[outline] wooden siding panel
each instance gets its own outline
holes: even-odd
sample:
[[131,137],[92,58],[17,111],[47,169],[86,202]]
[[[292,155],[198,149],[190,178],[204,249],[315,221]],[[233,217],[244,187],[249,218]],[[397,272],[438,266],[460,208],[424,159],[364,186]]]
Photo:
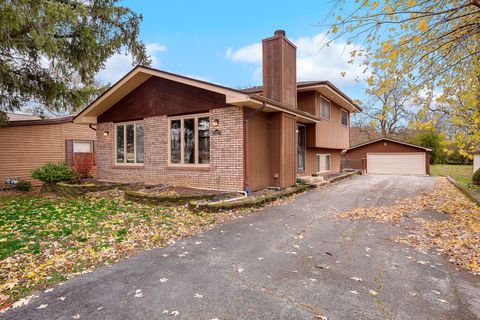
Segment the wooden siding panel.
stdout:
[[282,153],[281,152],[281,132],[282,117],[281,113],[274,113],[269,115],[268,124],[268,147],[270,167],[269,178],[270,176],[270,186],[280,187],[281,185],[280,174],[281,176],[281,163],[280,161]]
[[247,131],[248,157],[247,161],[248,175],[250,182],[250,186],[253,191],[267,187],[270,183],[270,165],[268,149],[268,118],[266,114],[262,112],[255,113],[253,110],[246,108],[245,113],[247,116]]
[[[320,122],[316,124],[316,132],[314,142],[311,138],[307,143],[307,147],[318,148],[345,149],[349,149],[349,131],[350,121],[348,121],[348,126],[341,126],[341,107],[331,101],[331,119],[329,120],[322,118]],[[317,92],[316,97],[316,108],[320,109],[320,99],[321,97]]]
[[297,128],[297,123],[295,118],[285,114],[283,114],[282,133],[283,138],[282,145],[282,153],[281,157],[282,161],[282,187],[286,187],[291,186],[296,184],[297,158],[297,136],[296,132]]
[[316,95],[315,91],[308,91],[306,92],[298,92],[297,102],[298,104],[298,109],[307,112],[316,116],[319,116],[319,108],[317,108],[316,101]]
[[270,185],[272,186],[284,188],[296,184],[296,154],[297,156],[296,143],[297,138],[296,131],[297,122],[295,118],[283,113],[274,113],[269,116],[268,138],[270,162]]
[[[8,177],[18,177],[22,180],[30,181],[36,186],[41,185],[40,181],[31,178],[31,172],[36,168],[43,165],[48,162],[59,162],[65,160],[65,139],[63,139],[62,130],[63,124],[53,124],[51,125],[9,126],[0,128],[0,188],[4,179]],[[80,128],[81,133],[79,135],[82,139],[88,136],[90,140],[94,140],[95,132],[86,126],[89,131]],[[73,129],[69,128],[70,133],[72,137],[76,136]],[[73,126],[81,127],[80,126],[71,124]]]
[[210,109],[228,107],[225,95],[165,79],[156,77],[152,77],[146,81],[98,117],[98,123],[111,122],[118,122],[142,119],[155,116],[166,115],[170,116],[193,113],[209,112]]

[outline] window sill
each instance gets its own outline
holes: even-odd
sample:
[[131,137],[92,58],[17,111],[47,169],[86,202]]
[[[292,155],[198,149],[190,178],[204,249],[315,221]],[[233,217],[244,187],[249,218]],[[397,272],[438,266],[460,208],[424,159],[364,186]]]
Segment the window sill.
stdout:
[[209,171],[210,169],[210,165],[176,165],[168,164],[167,166],[167,170],[179,170],[198,171]]
[[117,169],[142,169],[144,168],[144,164],[114,164],[112,167],[112,168]]

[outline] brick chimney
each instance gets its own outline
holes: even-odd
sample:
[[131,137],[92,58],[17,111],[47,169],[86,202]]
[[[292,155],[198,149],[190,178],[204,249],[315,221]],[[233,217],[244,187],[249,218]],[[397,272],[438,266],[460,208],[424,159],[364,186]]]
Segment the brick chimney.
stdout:
[[284,30],[276,30],[273,37],[262,40],[263,67],[263,95],[268,98],[289,106],[293,108],[297,108],[296,64],[296,46],[287,39]]

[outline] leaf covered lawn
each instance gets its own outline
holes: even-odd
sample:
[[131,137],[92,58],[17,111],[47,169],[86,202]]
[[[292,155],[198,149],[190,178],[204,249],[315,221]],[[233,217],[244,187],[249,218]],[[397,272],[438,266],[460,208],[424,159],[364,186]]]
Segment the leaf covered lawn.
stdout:
[[[415,197],[403,199],[390,206],[358,208],[337,214],[339,218],[353,220],[370,219],[382,222],[396,222],[408,219],[413,219],[415,226],[408,235],[395,238],[395,241],[412,246],[421,251],[425,251],[429,249],[435,249],[440,252],[447,254],[452,263],[475,274],[480,275],[480,208],[461,193],[445,178],[438,177],[434,189]],[[425,209],[431,209],[449,216],[448,219],[436,220],[425,219],[418,217],[416,213]]]
[[0,309],[32,291],[63,280],[101,265],[110,264],[137,251],[164,245],[170,240],[196,233],[222,220],[231,218],[234,213],[216,214],[205,213],[200,215],[190,212],[184,207],[155,207],[124,201],[122,197],[97,199],[87,198],[69,199],[36,195],[17,195],[0,195]]

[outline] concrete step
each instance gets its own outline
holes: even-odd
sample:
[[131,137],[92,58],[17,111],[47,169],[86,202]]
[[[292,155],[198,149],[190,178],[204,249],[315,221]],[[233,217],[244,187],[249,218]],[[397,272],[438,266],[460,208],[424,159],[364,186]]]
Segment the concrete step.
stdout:
[[305,183],[309,184],[312,184],[324,181],[324,178],[321,176],[303,176],[298,178],[302,179]]

